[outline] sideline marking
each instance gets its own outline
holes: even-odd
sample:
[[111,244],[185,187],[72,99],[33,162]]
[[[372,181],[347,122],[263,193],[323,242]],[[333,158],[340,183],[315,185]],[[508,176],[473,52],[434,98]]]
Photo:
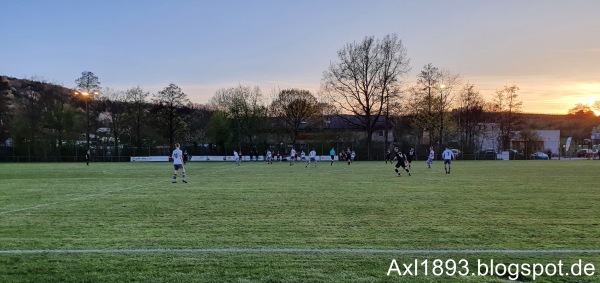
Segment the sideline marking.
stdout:
[[363,254],[600,254],[600,250],[394,250],[372,249],[312,249],[290,248],[223,248],[221,249],[117,249],[99,250],[95,249],[81,250],[0,250],[0,254],[24,255],[25,254],[114,254],[137,253],[340,253]]

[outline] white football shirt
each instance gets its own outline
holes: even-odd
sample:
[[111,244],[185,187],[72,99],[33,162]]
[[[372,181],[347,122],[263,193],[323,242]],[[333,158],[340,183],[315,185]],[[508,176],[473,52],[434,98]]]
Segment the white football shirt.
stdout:
[[175,149],[172,154],[173,162],[174,165],[179,165],[183,164],[182,161],[182,151],[179,149]]
[[444,160],[449,160],[453,159],[453,152],[451,150],[447,149],[443,151],[442,155]]

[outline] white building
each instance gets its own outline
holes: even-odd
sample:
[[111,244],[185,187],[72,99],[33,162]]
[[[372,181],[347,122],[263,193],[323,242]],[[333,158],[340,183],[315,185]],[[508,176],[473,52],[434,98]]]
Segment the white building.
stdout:
[[[511,136],[511,149],[523,150],[525,142],[529,143],[528,150],[541,150],[545,152],[550,149],[554,153],[559,153],[560,149],[560,130],[532,130],[540,138],[537,142],[521,140],[520,131],[513,132]],[[482,133],[480,143],[481,149],[493,149],[497,151],[502,150],[499,138],[501,135],[498,125],[493,123],[481,124]]]
[[543,142],[543,149],[548,149],[552,151],[552,153],[559,153],[560,151],[560,130],[534,130],[538,135]]

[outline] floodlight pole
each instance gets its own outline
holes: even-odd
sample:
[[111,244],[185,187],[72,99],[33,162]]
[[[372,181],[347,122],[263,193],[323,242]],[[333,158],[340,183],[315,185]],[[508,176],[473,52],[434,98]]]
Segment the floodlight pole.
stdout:
[[440,154],[442,152],[443,144],[443,127],[444,111],[445,109],[444,108],[443,91],[446,86],[443,84],[441,84],[440,87],[440,133],[439,150]]
[[75,91],[75,94],[80,95],[84,97],[85,104],[86,118],[86,151],[90,151],[90,125],[89,102],[90,98],[91,99],[92,95],[99,95],[98,91],[94,91],[92,94],[89,89],[88,90],[83,92],[77,91]]
[[89,127],[90,129],[89,115],[88,100],[86,99],[85,98],[86,116],[86,150],[90,151],[90,134]]

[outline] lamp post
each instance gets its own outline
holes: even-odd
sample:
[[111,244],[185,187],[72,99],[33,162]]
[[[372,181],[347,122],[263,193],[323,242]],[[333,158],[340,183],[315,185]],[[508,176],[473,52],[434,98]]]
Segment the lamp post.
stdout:
[[444,108],[443,91],[446,86],[442,83],[441,85],[440,83],[440,134],[439,150],[440,154],[442,151],[443,145],[443,132],[444,126],[443,128],[444,122],[443,124],[444,114]]
[[88,100],[92,98],[90,97],[93,95],[99,95],[98,91],[94,91],[91,95],[89,91],[85,91],[79,92],[80,91],[75,91],[75,95],[80,95],[84,97],[85,104],[86,118],[86,150],[90,150],[90,130],[89,132],[90,124],[89,113]]
[[387,153],[387,149],[389,149],[388,143],[389,127],[389,101],[390,97],[389,90],[386,90],[386,94],[385,98],[386,108],[385,127],[384,133],[385,135],[385,143],[384,150],[383,155],[384,153],[384,160]]
[[432,141],[432,137],[433,133],[432,133],[434,130],[432,124],[432,120],[430,120],[432,116],[432,98],[431,93],[432,83],[430,79],[427,80],[427,86],[422,90],[427,90],[428,95],[426,96],[428,97],[427,101],[428,105],[427,120],[427,128],[425,129],[428,133],[429,137],[429,147],[433,146]]

